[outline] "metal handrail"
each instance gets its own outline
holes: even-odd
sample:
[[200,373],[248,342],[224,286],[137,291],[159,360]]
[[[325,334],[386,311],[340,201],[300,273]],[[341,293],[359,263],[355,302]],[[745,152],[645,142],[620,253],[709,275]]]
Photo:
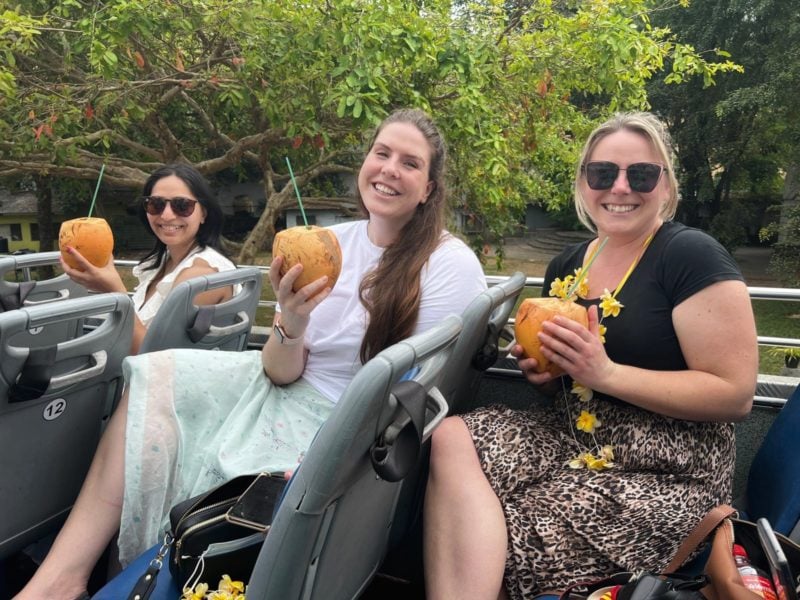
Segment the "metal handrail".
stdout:
[[[757,286],[748,286],[748,292],[752,300],[800,301],[800,288],[781,288]],[[773,346],[800,347],[800,339],[769,336],[758,336],[758,342],[760,346]],[[544,277],[526,277],[525,288],[542,288],[544,281]],[[500,275],[487,275],[486,280],[489,287],[507,280],[510,276]],[[115,259],[115,265],[131,268],[139,263],[135,260],[129,260]],[[274,308],[277,302],[268,300],[259,300],[259,307]],[[269,271],[269,266],[259,265],[238,265],[258,268],[266,275]],[[509,319],[509,324],[513,325],[513,317]]]
[[[800,301],[800,288],[782,288],[755,286],[748,286],[748,292],[752,300]],[[765,336],[758,336],[758,345],[772,346],[800,347],[800,339]],[[525,288],[542,288],[544,281],[544,277],[526,277]],[[487,285],[492,286],[507,280],[510,276],[500,275],[486,275]],[[115,264],[119,266],[132,267],[139,263],[132,260],[115,260]],[[258,306],[272,308],[276,305],[276,301],[261,300]],[[269,271],[269,267],[261,265],[238,265],[251,267],[256,266],[266,275]],[[513,317],[508,320],[511,325],[514,321]]]

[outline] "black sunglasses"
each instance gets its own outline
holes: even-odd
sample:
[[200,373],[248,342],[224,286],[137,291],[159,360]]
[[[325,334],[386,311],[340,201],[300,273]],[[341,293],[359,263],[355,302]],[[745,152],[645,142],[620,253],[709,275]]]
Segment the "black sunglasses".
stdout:
[[582,164],[582,171],[586,177],[589,188],[596,190],[606,190],[611,188],[616,180],[620,171],[626,171],[628,183],[631,189],[636,192],[646,193],[653,191],[666,168],[659,164],[642,162],[629,165],[625,170],[613,162],[601,161],[596,161]]
[[142,198],[145,211],[149,214],[155,216],[162,214],[169,202],[172,211],[176,216],[183,217],[187,217],[193,214],[196,205],[199,201],[192,199],[183,197],[165,198],[158,196],[146,196]]

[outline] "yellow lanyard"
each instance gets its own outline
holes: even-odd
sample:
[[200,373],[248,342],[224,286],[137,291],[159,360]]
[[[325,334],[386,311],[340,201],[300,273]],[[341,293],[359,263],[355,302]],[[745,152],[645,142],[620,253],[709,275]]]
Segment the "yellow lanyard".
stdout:
[[[616,298],[619,293],[638,264],[645,251],[654,237],[657,229],[651,233],[644,242],[640,251],[631,264],[616,288],[612,295],[612,298]],[[587,264],[591,265],[595,254],[599,249],[599,247],[593,251],[588,260]]]

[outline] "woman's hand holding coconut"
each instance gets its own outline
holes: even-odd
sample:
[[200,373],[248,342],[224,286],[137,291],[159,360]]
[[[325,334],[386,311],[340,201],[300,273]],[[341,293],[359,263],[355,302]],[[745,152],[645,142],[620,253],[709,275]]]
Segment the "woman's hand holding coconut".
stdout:
[[308,323],[311,311],[329,295],[332,289],[328,276],[324,275],[295,291],[293,288],[305,269],[301,263],[294,264],[285,274],[281,276],[281,267],[284,262],[284,257],[276,256],[271,263],[269,276],[278,302],[281,307],[281,315],[280,322],[287,334],[292,338],[301,337]]
[[535,357],[528,357],[522,345],[516,343],[510,353],[517,358],[520,367],[528,381],[536,385],[543,385],[558,378],[564,373],[590,387],[599,386],[604,379],[613,376],[614,364],[608,357],[600,339],[598,314],[596,305],[588,309],[588,328],[575,320],[561,316],[557,316],[541,323],[540,329],[536,335],[540,343],[538,351],[549,362],[560,370],[562,374],[554,375],[551,370],[545,369]]
[[281,312],[276,314],[273,330],[264,349],[264,366],[273,382],[280,385],[294,382],[304,371],[307,353],[302,342],[310,320],[311,313],[330,293],[332,288],[328,276],[323,275],[295,291],[293,287],[304,271],[302,263],[295,264],[282,276],[281,268],[285,260],[283,256],[277,255],[271,263],[269,275]]
[[74,281],[94,292],[127,292],[126,288],[114,265],[113,253],[114,241],[112,230],[105,219],[94,217],[80,217],[64,221],[61,225],[59,233],[59,249],[61,253],[61,266],[65,273]]
[[105,266],[96,266],[89,261],[76,249],[68,246],[61,251],[68,254],[71,260],[78,267],[73,267],[62,258],[61,263],[62,269],[73,281],[94,292],[116,292],[127,293],[126,287],[114,265],[114,258],[111,254]]

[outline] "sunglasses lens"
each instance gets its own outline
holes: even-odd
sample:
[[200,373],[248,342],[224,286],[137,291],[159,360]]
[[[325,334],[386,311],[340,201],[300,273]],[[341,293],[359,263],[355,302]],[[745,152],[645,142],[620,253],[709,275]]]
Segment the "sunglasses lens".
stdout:
[[651,192],[657,184],[663,168],[659,165],[650,163],[638,163],[629,166],[627,170],[628,181],[631,189],[637,192]]
[[192,199],[179,197],[167,199],[156,196],[144,197],[144,206],[147,213],[154,216],[162,214],[169,202],[172,211],[176,216],[183,217],[189,217],[194,211],[197,201]]
[[156,197],[144,197],[144,206],[147,213],[151,215],[157,215],[161,214],[164,210],[166,205],[166,201],[162,198]]
[[619,168],[616,164],[609,162],[590,162],[585,167],[588,186],[594,190],[605,190],[611,188],[619,173]]
[[[645,193],[652,191],[657,184],[663,169],[661,165],[650,163],[635,163],[625,169],[629,186],[633,191]],[[584,166],[588,185],[592,190],[606,190],[611,188],[619,175],[620,167],[614,163],[602,161],[588,163]]]
[[170,200],[172,210],[177,216],[184,217],[188,217],[193,213],[196,201],[191,199],[183,198],[178,197]]

